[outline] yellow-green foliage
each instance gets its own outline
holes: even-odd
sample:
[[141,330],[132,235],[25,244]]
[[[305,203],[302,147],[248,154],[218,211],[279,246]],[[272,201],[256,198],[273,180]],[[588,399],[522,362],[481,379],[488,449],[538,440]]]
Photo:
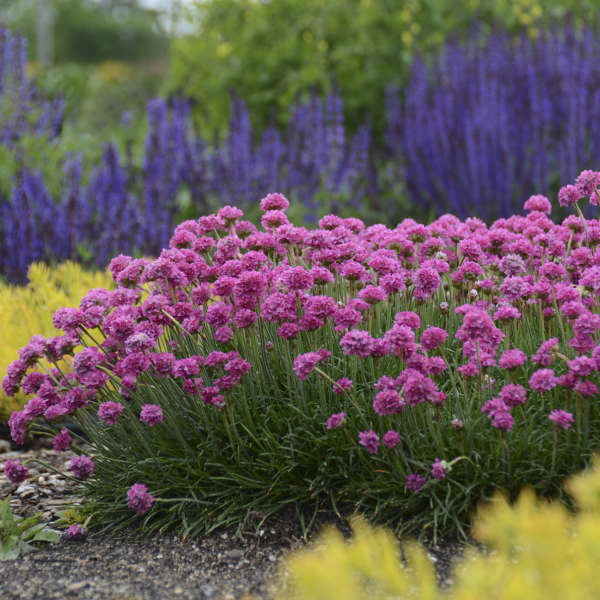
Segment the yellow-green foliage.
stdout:
[[[52,314],[61,307],[77,307],[81,299],[90,289],[100,287],[111,289],[113,285],[110,275],[104,272],[85,272],[77,263],[67,262],[53,268],[41,263],[31,264],[28,273],[29,283],[24,288],[0,283],[0,323],[2,327],[0,338],[0,380],[4,375],[8,364],[18,358],[18,349],[24,346],[33,335],[54,336],[61,334],[52,326]],[[6,420],[12,411],[21,407],[26,402],[26,397],[20,393],[13,399],[7,397],[0,389],[0,421]]]
[[470,548],[456,567],[453,586],[450,591],[440,591],[436,585],[432,567],[424,551],[413,544],[403,545],[407,563],[403,565],[398,544],[391,534],[381,529],[372,529],[362,520],[354,521],[354,537],[348,542],[336,531],[330,530],[314,545],[290,555],[279,572],[274,593],[276,600],[319,600],[342,598],[349,600],[368,598],[372,600],[412,599],[481,600],[575,600],[600,598],[600,578],[597,573],[600,562],[600,460],[596,459],[595,466],[567,483],[567,489],[573,494],[580,511],[572,516],[562,504],[537,500],[532,490],[524,491],[513,506],[499,495],[479,512],[473,532],[491,551],[484,554]]

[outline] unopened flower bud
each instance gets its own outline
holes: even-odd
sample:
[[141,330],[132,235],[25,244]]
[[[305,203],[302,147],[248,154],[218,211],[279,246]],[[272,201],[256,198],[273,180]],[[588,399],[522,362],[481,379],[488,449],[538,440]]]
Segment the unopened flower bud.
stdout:
[[473,288],[473,289],[470,290],[468,294],[469,300],[473,300],[471,301],[478,299],[478,297],[479,295],[477,290]]
[[449,311],[449,305],[448,303],[444,301],[439,304],[439,309],[443,314],[447,314]]
[[456,430],[462,430],[464,427],[464,422],[461,420],[457,418],[456,418],[451,421],[451,423],[452,427]]
[[273,350],[274,346],[273,342],[269,341],[268,340],[265,344],[265,347],[267,351],[269,351]]

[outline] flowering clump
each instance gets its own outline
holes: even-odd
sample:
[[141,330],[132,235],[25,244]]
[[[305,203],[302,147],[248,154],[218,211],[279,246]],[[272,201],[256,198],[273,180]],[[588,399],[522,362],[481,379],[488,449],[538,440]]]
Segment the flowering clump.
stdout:
[[[32,399],[8,420],[14,441],[22,443],[30,426],[53,431],[55,450],[78,449],[62,424],[66,418],[78,421],[88,436],[91,456],[76,456],[70,466],[83,491],[93,499],[100,519],[127,527],[133,509],[152,527],[178,522],[197,531],[246,517],[249,510],[267,511],[293,501],[359,508],[390,520],[405,510],[411,527],[417,524],[462,531],[468,522],[474,488],[483,494],[500,481],[515,487],[544,480],[547,494],[558,492],[561,479],[583,464],[600,443],[600,405],[594,401],[600,382],[600,303],[600,224],[576,214],[557,224],[549,216],[547,198],[534,196],[526,202],[527,213],[490,223],[444,215],[425,227],[408,218],[393,228],[329,214],[313,230],[293,224],[287,215],[288,201],[278,193],[262,200],[262,228],[242,220],[242,212],[232,207],[179,224],[168,247],[155,260],[117,256],[109,264],[116,290],[92,289],[76,307],[60,309],[53,319],[63,334],[51,339],[35,335],[9,367],[1,385],[8,395],[25,389]],[[587,173],[577,185],[589,192],[597,180]],[[558,436],[557,428],[570,428],[569,435]]]

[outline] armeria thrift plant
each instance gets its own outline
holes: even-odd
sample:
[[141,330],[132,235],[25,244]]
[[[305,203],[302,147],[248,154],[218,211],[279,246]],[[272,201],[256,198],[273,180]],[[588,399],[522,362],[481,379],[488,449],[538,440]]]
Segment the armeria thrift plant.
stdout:
[[[110,264],[117,290],[92,289],[77,308],[60,309],[53,321],[65,334],[49,340],[35,335],[9,368],[2,387],[10,395],[22,388],[35,395],[23,410],[10,416],[13,440],[23,444],[28,428],[53,432],[55,449],[72,448],[79,453],[70,468],[94,507],[96,521],[114,531],[139,521],[148,532],[175,525],[186,534],[234,523],[242,527],[292,505],[305,525],[305,510],[361,511],[401,529],[436,535],[441,531],[466,535],[473,504],[502,486],[514,497],[524,484],[548,495],[559,495],[563,477],[586,464],[600,444],[600,407],[596,401],[600,358],[600,222],[583,218],[577,202],[586,197],[596,204],[600,173],[586,172],[559,194],[560,202],[576,206],[577,214],[554,224],[549,200],[539,194],[525,201],[526,216],[515,215],[491,224],[445,215],[426,226],[409,219],[392,229],[330,214],[313,231],[291,224],[286,214],[288,200],[276,193],[262,199],[262,228],[242,220],[242,210],[227,206],[217,213],[179,224],[167,248],[154,260],[117,256]],[[66,416],[80,422],[92,446],[83,453],[60,425]],[[24,475],[15,464],[8,469],[15,481]],[[67,357],[72,369],[62,368]]]

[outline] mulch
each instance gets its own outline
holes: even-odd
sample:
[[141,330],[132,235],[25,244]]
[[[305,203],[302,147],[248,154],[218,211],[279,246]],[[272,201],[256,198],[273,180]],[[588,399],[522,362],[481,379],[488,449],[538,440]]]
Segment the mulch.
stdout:
[[[288,551],[302,547],[306,543],[296,519],[290,514],[270,519],[257,534],[249,534],[240,539],[232,529],[221,529],[194,539],[182,539],[179,535],[169,534],[149,538],[137,536],[134,531],[128,537],[112,537],[91,532],[86,541],[38,545],[34,551],[14,560],[0,562],[0,597],[4,600],[41,600],[87,598],[102,600],[159,600],[166,599],[261,600],[270,598],[269,583],[278,568],[278,562]],[[76,499],[73,495],[70,481],[35,463],[30,466],[30,478],[18,486],[9,482],[3,474],[3,463],[8,458],[24,459],[38,457],[62,471],[66,471],[71,455],[67,453],[56,455],[52,450],[38,446],[24,451],[11,450],[0,454],[0,500],[10,496],[13,513],[25,516],[42,511],[43,520],[52,526],[61,510]],[[455,559],[463,554],[464,544],[451,540],[442,540],[434,547],[428,545],[428,554],[434,565],[440,586],[446,587],[452,583],[452,566]],[[309,540],[314,538],[331,519],[324,516],[319,519]],[[346,536],[351,532],[347,522],[337,521],[337,525]],[[0,451],[8,449],[0,443]]]

